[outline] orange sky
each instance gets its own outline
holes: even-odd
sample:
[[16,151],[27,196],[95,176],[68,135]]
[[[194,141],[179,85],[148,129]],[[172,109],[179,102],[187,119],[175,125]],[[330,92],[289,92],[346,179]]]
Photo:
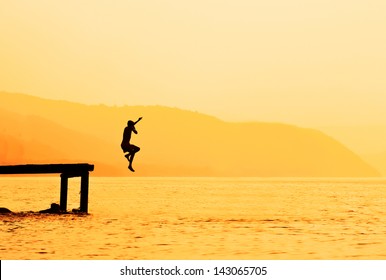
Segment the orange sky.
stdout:
[[276,0],[270,1],[240,0],[236,1],[212,0],[182,1],[178,0],[148,1],[91,1],[26,0],[22,1],[1,1],[0,6],[0,90],[25,93],[49,98],[70,100],[85,103],[144,105],[148,104],[173,106],[211,114],[227,120],[249,120],[276,121],[306,125],[359,124],[386,124],[386,78],[386,38],[383,34],[386,29],[386,2],[382,0],[363,1],[337,0]]

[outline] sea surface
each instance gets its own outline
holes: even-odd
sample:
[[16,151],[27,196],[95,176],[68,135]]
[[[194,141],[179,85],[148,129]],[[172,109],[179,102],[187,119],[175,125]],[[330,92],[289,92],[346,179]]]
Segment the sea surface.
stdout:
[[[0,259],[70,259],[74,260],[115,259],[167,260],[244,259],[292,260],[305,259],[386,259],[386,179],[364,179],[242,178],[106,178],[90,177],[89,215],[69,214],[38,214],[39,210],[50,208],[50,203],[59,203],[60,189],[60,176],[54,177],[0,177],[0,207],[6,207],[17,213],[0,215]],[[68,209],[79,208],[80,179],[74,178],[69,180]]]

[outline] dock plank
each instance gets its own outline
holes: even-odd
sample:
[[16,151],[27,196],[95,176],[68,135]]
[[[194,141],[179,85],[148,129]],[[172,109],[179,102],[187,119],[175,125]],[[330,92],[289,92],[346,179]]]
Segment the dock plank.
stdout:
[[0,166],[0,174],[40,174],[61,173],[75,173],[75,174],[84,172],[93,171],[95,166],[85,163],[77,163],[75,164],[36,164],[14,165],[6,165]]

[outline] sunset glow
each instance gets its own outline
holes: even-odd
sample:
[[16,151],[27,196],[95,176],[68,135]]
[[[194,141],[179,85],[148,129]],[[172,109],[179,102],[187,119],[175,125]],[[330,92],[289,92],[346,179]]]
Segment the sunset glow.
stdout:
[[277,121],[310,126],[327,125],[386,124],[384,111],[386,84],[384,77],[386,70],[386,37],[382,36],[386,26],[386,5],[384,1],[317,1],[295,0],[256,1],[252,0],[232,1],[176,1],[56,1],[38,0],[34,1],[6,1],[0,4],[0,65],[0,90],[30,94],[48,98],[70,100],[88,104],[133,105],[163,105],[198,111],[233,121]]

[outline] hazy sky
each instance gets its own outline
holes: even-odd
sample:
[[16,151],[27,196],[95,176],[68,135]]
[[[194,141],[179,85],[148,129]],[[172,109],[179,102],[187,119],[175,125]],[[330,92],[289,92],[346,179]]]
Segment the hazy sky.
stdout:
[[15,1],[0,0],[0,90],[25,93],[50,98],[70,100],[85,103],[100,103],[122,105],[164,105],[203,112],[228,120],[278,121],[299,124],[386,124],[386,0],[273,0],[269,1],[251,0],[113,0],[75,0],[57,1],[53,0]]

